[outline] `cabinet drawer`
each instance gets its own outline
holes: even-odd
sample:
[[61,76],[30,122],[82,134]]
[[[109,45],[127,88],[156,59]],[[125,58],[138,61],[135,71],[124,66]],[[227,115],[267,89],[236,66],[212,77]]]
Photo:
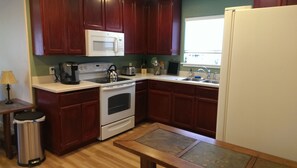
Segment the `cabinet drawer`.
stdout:
[[172,91],[172,83],[168,82],[153,81],[149,81],[149,89],[151,89],[163,91]]
[[61,106],[66,106],[74,104],[79,104],[88,101],[94,100],[98,100],[99,96],[99,89],[97,88],[93,89],[90,89],[79,91],[64,93],[60,95],[60,100]]
[[207,98],[211,99],[218,100],[218,90],[217,88],[201,87],[197,87],[196,90],[196,96],[203,98]]
[[195,89],[196,87],[192,85],[182,84],[175,84],[174,83],[173,88],[174,93],[183,94],[193,96],[195,95]]
[[136,84],[136,91],[146,90],[147,88],[147,80],[143,80],[141,81],[137,81]]

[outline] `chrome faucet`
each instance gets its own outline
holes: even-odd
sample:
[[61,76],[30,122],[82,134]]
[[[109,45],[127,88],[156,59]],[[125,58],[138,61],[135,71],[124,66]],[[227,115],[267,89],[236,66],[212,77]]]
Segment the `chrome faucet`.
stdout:
[[208,68],[204,66],[200,68],[196,71],[199,72],[205,72],[203,73],[207,74],[207,79],[209,80],[211,77],[210,78],[211,74],[210,69],[208,69]]

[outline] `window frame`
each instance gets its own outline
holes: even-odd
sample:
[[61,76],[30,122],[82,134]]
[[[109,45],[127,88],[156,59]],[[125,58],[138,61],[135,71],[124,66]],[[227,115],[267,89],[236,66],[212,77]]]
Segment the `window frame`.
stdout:
[[[185,49],[186,47],[186,26],[187,26],[186,22],[189,21],[201,20],[218,19],[223,19],[224,21],[224,15],[210,15],[210,16],[192,17],[185,18],[184,23],[185,26],[183,27],[185,28],[184,32],[183,53],[182,57],[183,61],[180,63],[184,66],[189,67],[198,67],[205,66],[213,68],[220,68],[221,64],[219,65],[214,65],[204,64],[184,62],[185,60],[185,53],[187,53]],[[218,52],[216,51],[200,51],[200,53],[210,53],[208,54],[215,53],[222,54],[222,50]],[[222,43],[223,41],[223,36],[222,38]],[[224,28],[224,25],[221,27]],[[224,32],[223,29],[222,32]]]

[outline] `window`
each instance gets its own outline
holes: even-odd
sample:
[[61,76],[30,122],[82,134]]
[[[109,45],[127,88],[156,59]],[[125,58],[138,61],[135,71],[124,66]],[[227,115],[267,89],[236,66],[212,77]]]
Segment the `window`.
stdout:
[[221,59],[222,47],[223,35],[224,17],[222,14],[217,16],[202,17],[190,18],[186,18],[185,23],[185,32],[184,55],[184,63],[183,61],[184,66],[200,66],[219,67],[221,63]]

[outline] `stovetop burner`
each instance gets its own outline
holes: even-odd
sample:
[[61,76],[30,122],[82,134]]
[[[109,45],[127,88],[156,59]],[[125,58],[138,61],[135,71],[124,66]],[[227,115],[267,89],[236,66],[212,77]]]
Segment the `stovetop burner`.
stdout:
[[109,83],[117,82],[129,80],[131,79],[119,77],[118,78],[113,80],[114,79],[110,79],[105,77],[103,78],[99,78],[89,79],[85,80],[88,81],[98,83],[104,84]]

